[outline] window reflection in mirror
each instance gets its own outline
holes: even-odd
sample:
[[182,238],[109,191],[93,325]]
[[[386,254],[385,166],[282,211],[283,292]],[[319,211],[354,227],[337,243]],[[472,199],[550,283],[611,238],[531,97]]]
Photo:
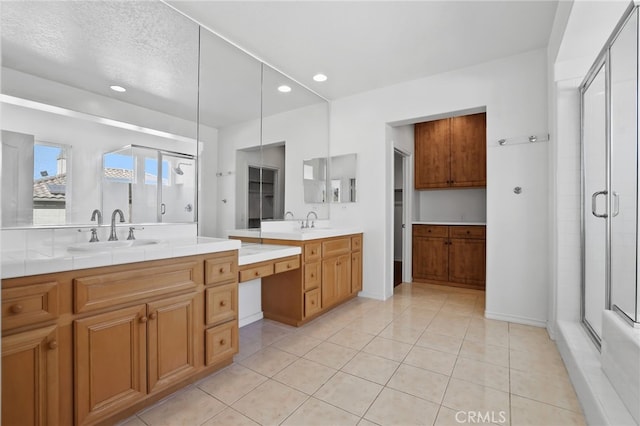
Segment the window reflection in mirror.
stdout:
[[119,209],[125,212],[126,220],[133,223],[146,223],[161,222],[178,223],[195,221],[196,212],[196,183],[195,157],[189,154],[169,152],[142,146],[127,146],[115,151],[107,153],[103,156],[103,196],[102,205],[106,213]]
[[66,145],[37,141],[33,135],[2,130],[2,227],[9,227],[39,225],[60,225],[66,223],[68,193],[71,183],[70,175],[67,168],[70,160],[70,147]]

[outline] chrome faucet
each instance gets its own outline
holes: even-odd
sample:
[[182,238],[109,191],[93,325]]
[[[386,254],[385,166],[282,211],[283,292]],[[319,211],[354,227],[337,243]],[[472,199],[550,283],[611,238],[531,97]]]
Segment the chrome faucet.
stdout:
[[125,222],[124,216],[123,212],[119,209],[115,209],[112,214],[111,219],[111,230],[110,235],[108,239],[108,241],[116,241],[118,240],[116,232],[116,226],[115,222],[116,218],[116,214],[119,214],[120,218],[120,222]]
[[291,211],[287,211],[284,215],[284,218],[286,221],[287,215],[291,215],[291,219],[294,219],[294,215]]
[[102,225],[103,220],[101,211],[98,209],[94,209],[91,216],[90,220],[93,221],[97,220],[99,226]]
[[[312,213],[317,221],[318,217],[315,211],[309,211],[308,215],[307,213],[305,228],[309,228],[309,217]],[[315,226],[314,222],[312,220],[311,224],[311,228],[314,228]]]

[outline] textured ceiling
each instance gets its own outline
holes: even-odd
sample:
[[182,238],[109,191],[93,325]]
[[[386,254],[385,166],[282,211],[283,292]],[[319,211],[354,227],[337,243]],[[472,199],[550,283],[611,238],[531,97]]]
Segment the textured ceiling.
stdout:
[[[167,1],[170,5],[210,28],[326,97],[332,99],[496,59],[547,46],[558,1],[535,0],[531,1],[508,0],[498,1],[450,1]],[[311,76],[321,71],[330,77],[326,83],[315,83]]]

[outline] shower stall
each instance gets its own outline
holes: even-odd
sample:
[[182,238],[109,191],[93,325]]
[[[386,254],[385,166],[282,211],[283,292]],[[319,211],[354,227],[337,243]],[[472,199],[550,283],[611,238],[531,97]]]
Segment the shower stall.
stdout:
[[638,138],[639,26],[638,7],[632,2],[580,87],[582,113],[581,120],[582,180],[581,184],[582,228],[582,282],[581,319],[588,333],[601,352],[602,369],[637,422],[640,423],[640,341],[640,296],[638,286],[639,267],[638,258]]
[[124,211],[129,223],[193,223],[196,219],[196,161],[193,155],[136,145],[130,145],[103,155],[103,211],[110,212],[117,208]]

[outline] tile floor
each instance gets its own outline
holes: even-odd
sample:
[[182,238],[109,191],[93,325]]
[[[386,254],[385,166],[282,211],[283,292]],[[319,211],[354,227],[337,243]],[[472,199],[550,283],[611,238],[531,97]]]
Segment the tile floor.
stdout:
[[126,426],[147,425],[324,425],[453,425],[487,423],[502,425],[585,425],[582,411],[558,351],[544,329],[484,319],[484,292],[421,284],[402,284],[396,288],[394,297],[385,302],[358,297],[301,328],[293,328],[267,319],[240,328],[240,351],[232,365],[186,388],[123,422]]

